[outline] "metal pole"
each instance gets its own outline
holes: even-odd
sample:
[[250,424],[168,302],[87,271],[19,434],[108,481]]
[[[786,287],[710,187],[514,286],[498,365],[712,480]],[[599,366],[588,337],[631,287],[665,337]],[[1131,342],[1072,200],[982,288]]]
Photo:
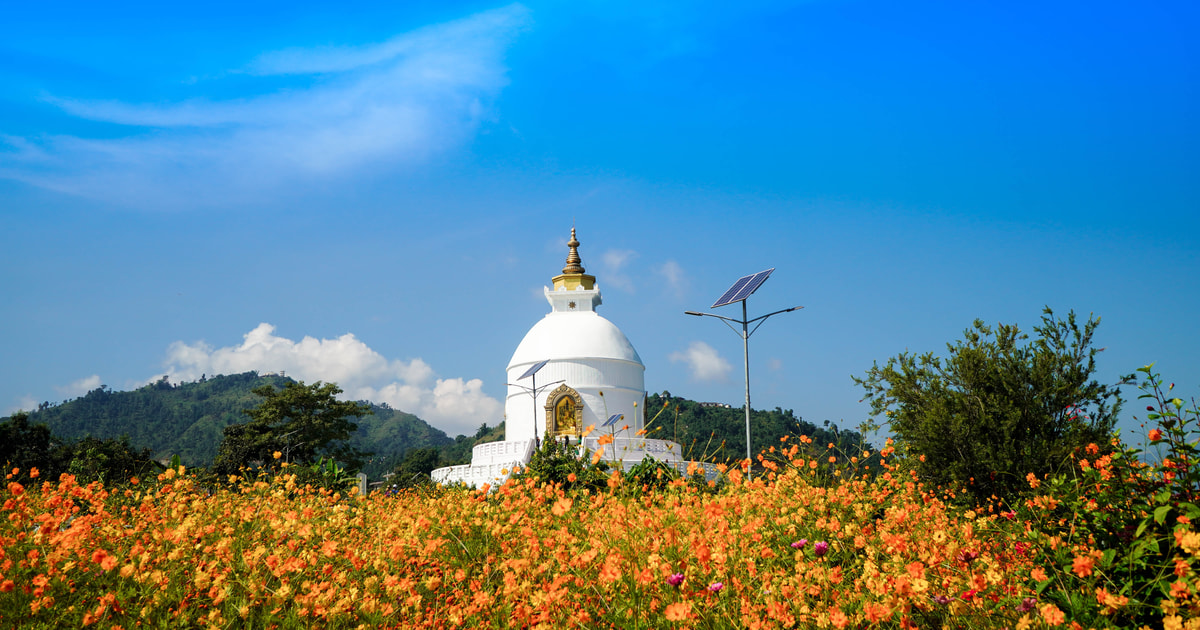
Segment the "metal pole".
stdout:
[[749,367],[748,356],[748,339],[749,335],[748,331],[747,310],[746,301],[743,299],[742,304],[743,309],[742,328],[743,343],[744,349],[745,383],[746,390],[745,397],[746,448],[748,465],[747,468],[747,480],[751,479],[752,475],[751,471],[752,463],[750,416],[751,412]]
[[537,403],[536,399],[537,395],[536,380],[536,372],[531,376],[533,388],[531,394],[533,409],[533,418],[535,433],[535,447],[540,447],[540,436],[537,430]]
[[[748,338],[769,318],[777,314],[795,311],[805,307],[798,306],[773,312],[753,319],[748,319],[746,301],[742,299],[743,318],[739,320],[715,314],[692,311],[685,311],[685,315],[714,317],[721,320],[743,339],[743,347],[745,371],[745,382],[746,386],[745,405],[746,439],[747,459],[752,465],[752,452],[750,422],[750,388],[748,350]],[[732,323],[740,323],[742,327],[740,334]],[[749,467],[747,471],[748,480],[753,478]],[[748,324],[758,322],[752,331]]]

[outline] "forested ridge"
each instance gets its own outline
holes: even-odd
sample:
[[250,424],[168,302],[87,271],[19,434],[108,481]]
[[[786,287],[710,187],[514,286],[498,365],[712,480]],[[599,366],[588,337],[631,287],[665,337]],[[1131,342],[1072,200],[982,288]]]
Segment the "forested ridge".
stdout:
[[[649,394],[646,405],[647,437],[670,440],[682,445],[684,458],[696,460],[725,462],[745,458],[745,408],[741,406],[727,406],[717,403],[702,403],[675,396],[666,391],[659,394]],[[807,436],[823,448],[830,443],[846,452],[863,444],[863,437],[858,432],[842,429],[826,420],[819,426],[804,420],[789,409],[777,408],[773,410],[751,409],[751,427],[752,451],[756,454],[760,451],[780,444],[780,439],[786,436]]]
[[[128,436],[131,446],[148,449],[160,460],[179,454],[181,462],[189,466],[208,466],[213,462],[225,427],[250,421],[244,410],[258,406],[263,400],[251,390],[262,385],[281,387],[292,380],[288,377],[247,372],[240,374],[205,377],[198,381],[173,384],[163,379],[131,391],[115,391],[103,386],[81,397],[58,404],[44,403],[29,413],[29,424],[46,424],[56,437],[66,440],[77,440],[87,436],[102,438]],[[414,415],[382,405],[369,404],[373,413],[356,421],[358,428],[349,440],[351,446],[373,454],[363,470],[369,475],[390,471],[409,449],[452,445],[454,440]]]

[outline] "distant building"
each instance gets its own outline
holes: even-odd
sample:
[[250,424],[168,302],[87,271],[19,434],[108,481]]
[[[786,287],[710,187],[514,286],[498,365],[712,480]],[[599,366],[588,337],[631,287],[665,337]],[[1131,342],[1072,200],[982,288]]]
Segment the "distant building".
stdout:
[[[594,276],[587,275],[578,252],[579,244],[573,227],[567,259],[561,274],[552,278],[552,288],[543,289],[552,311],[530,329],[516,349],[507,367],[508,390],[505,403],[506,441],[475,445],[470,464],[436,469],[431,476],[439,483],[463,482],[473,486],[503,482],[515,467],[527,464],[541,437],[546,436],[595,452],[600,436],[612,436],[613,442],[605,446],[604,459],[628,469],[649,456],[686,471],[688,463],[682,459],[680,444],[671,441],[639,437],[645,422],[644,363],[627,338],[618,327],[595,311],[603,301]],[[531,367],[546,362],[532,378],[520,379]],[[587,436],[582,435],[588,426],[595,427]],[[529,391],[537,383],[536,397]]]

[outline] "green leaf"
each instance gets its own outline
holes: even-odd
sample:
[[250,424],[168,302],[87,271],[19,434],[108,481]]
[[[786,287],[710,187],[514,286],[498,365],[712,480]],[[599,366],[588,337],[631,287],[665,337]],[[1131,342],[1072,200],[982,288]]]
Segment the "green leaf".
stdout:
[[1148,517],[1141,521],[1135,533],[1134,537],[1139,538],[1145,531],[1150,523],[1150,518]]
[[1048,579],[1043,581],[1039,582],[1036,588],[1036,594],[1041,595],[1044,590],[1053,582],[1053,579]]
[[1165,521],[1167,515],[1173,507],[1169,505],[1165,505],[1159,507],[1155,509],[1154,513],[1154,517],[1155,521],[1159,524],[1163,524]]

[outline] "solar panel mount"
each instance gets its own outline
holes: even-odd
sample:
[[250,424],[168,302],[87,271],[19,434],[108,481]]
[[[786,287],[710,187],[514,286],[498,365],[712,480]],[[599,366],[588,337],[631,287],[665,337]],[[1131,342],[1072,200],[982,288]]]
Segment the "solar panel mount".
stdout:
[[774,270],[773,268],[743,277],[738,280],[710,307],[714,308],[745,300],[760,287]]
[[614,414],[607,419],[601,426],[601,427],[610,426],[623,419],[624,415],[622,414]]
[[547,364],[549,360],[544,360],[535,364],[525,371],[517,380],[522,380],[531,376],[535,374],[543,367]]

